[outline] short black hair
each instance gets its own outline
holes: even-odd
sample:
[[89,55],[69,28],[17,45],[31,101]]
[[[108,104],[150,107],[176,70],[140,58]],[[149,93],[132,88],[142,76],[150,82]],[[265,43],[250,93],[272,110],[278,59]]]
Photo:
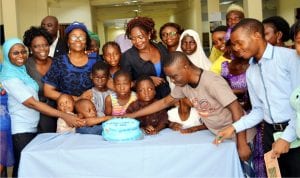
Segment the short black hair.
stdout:
[[35,38],[41,36],[43,36],[47,41],[49,45],[51,45],[53,41],[51,34],[45,29],[41,27],[38,27],[32,26],[27,30],[26,30],[23,36],[23,42],[29,49],[31,46],[31,44],[34,39]]
[[152,83],[154,87],[155,85],[153,81],[150,76],[144,75],[143,75],[137,79],[136,82],[136,89],[142,81],[148,81]]
[[109,67],[105,62],[101,61],[97,61],[92,67],[92,74],[94,74],[98,71],[100,70],[105,72],[105,75],[109,76]]
[[190,60],[189,59],[186,54],[180,51],[172,51],[171,53],[170,51],[169,57],[165,59],[167,60],[164,61],[164,67],[168,67],[175,63],[179,61],[187,61],[190,65],[192,64]]
[[132,80],[132,76],[131,75],[128,71],[121,69],[119,70],[115,73],[113,79],[115,83],[116,78],[121,77],[119,76],[124,76],[129,78],[130,82]]
[[165,23],[162,27],[161,25],[159,32],[160,39],[162,39],[162,32],[164,28],[168,27],[172,27],[176,29],[178,34],[181,35],[184,30],[179,24],[171,22],[167,22],[169,23]]
[[294,29],[293,34],[290,35],[292,35],[292,39],[294,40],[297,34],[300,33],[300,20],[297,20],[295,24],[294,25],[293,31]]
[[290,32],[290,27],[287,21],[283,18],[279,16],[274,16],[267,18],[262,21],[263,24],[270,24],[276,33],[278,31],[282,32],[282,41],[285,42],[289,40],[290,38],[289,34]]
[[112,46],[116,48],[120,53],[121,55],[122,53],[121,54],[121,49],[119,45],[119,44],[114,41],[109,41],[105,43],[102,48],[102,54],[104,55],[106,49],[110,46]]
[[211,31],[211,33],[218,32],[227,32],[228,28],[228,27],[224,25],[219,25],[221,26],[218,26]]
[[258,21],[257,19],[249,18],[245,18],[243,19],[238,23],[234,26],[231,32],[232,33],[240,28],[242,28],[246,29],[249,33],[252,33],[259,32],[263,39],[265,39],[264,31],[264,27],[262,23],[263,22]]

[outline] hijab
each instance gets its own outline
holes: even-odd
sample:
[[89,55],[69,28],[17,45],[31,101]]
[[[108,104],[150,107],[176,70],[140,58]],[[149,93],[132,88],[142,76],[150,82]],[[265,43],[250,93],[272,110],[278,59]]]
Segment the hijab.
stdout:
[[203,48],[198,34],[196,31],[189,29],[187,30],[186,30],[181,34],[178,47],[177,47],[176,51],[180,51],[183,52],[181,48],[181,46],[182,40],[184,36],[188,35],[193,37],[196,43],[197,47],[196,51],[192,54],[191,55],[187,55],[191,62],[198,67],[199,67],[205,70],[209,70],[211,65],[211,63],[205,54]]
[[25,65],[19,66],[14,65],[10,62],[9,55],[10,50],[14,45],[19,44],[25,46],[21,40],[17,38],[12,38],[5,41],[5,43],[3,45],[3,60],[2,69],[0,72],[0,82],[11,79],[16,78],[20,79],[21,80],[27,85],[38,91],[39,87],[35,80],[34,80],[28,75],[26,70]]

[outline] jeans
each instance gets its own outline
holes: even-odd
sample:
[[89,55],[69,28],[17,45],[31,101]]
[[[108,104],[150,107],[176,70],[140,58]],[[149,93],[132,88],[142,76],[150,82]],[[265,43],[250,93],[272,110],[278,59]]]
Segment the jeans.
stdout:
[[87,127],[89,126],[84,127],[76,128],[76,133],[85,134],[91,134],[98,135],[102,135],[102,125],[93,125],[95,126]]

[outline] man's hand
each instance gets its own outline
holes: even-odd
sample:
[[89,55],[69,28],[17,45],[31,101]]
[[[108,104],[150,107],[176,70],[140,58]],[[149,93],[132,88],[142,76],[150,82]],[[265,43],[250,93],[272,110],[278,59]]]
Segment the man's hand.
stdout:
[[283,139],[279,138],[279,139],[275,141],[272,145],[272,150],[273,150],[272,154],[272,158],[279,158],[281,154],[286,153],[289,151],[290,143]]
[[233,126],[231,124],[230,126],[225,128],[226,129],[222,129],[221,132],[220,130],[216,137],[214,141],[212,142],[215,144],[220,144],[224,139],[228,138],[232,138],[235,130]]
[[251,154],[252,153],[250,148],[248,144],[241,144],[243,145],[238,145],[238,153],[241,160],[244,161],[248,160],[250,158]]

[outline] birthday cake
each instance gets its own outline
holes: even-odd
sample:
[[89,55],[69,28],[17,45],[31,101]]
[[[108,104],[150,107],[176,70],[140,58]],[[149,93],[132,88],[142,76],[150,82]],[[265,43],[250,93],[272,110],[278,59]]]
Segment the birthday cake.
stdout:
[[112,119],[107,121],[102,124],[103,128],[102,135],[105,140],[110,141],[129,141],[133,140],[142,139],[143,135],[143,134],[140,128],[139,127],[139,121],[129,118],[114,118]]

